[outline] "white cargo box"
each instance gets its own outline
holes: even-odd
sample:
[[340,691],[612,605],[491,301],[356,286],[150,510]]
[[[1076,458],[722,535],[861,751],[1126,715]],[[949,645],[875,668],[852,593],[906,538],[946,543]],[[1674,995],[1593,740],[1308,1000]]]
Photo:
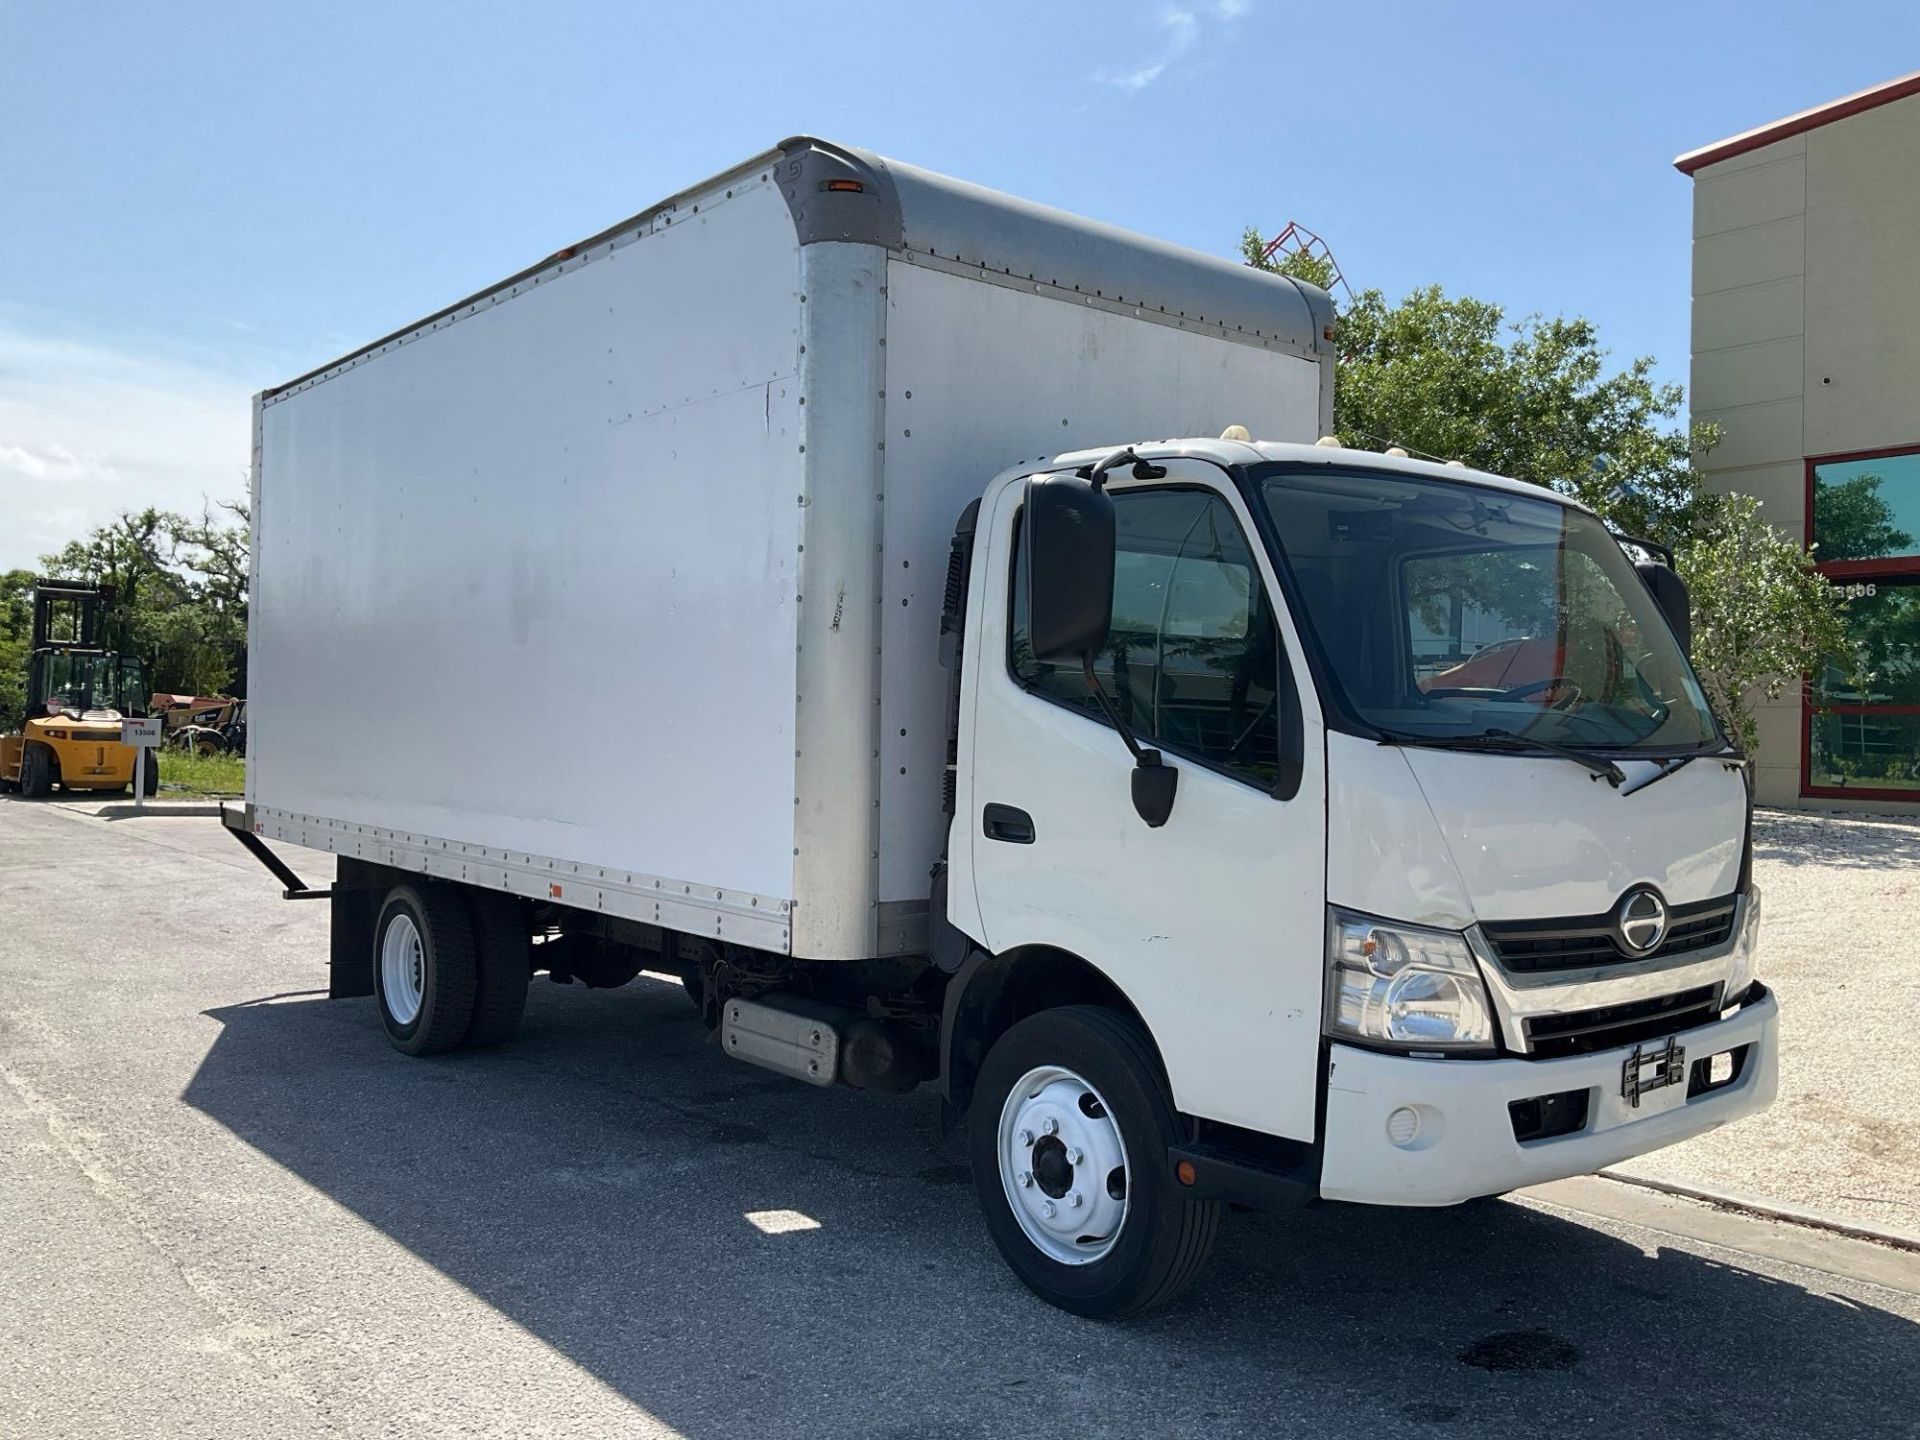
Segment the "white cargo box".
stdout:
[[1080,447],[1246,427],[1263,439],[1311,439],[1331,426],[1331,308],[1316,290],[859,152],[801,137],[323,369],[258,396],[255,413],[248,801],[260,835],[814,959],[909,953],[924,945],[930,868],[942,851],[947,686],[938,647],[945,559],[956,516],[999,470]]

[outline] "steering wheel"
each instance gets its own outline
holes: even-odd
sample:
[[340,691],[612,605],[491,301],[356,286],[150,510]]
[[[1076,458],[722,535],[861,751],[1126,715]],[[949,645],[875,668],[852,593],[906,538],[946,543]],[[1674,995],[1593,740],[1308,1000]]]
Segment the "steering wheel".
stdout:
[[1565,709],[1579,704],[1585,695],[1577,681],[1568,676],[1556,675],[1509,688],[1494,697],[1497,702],[1513,702],[1547,691],[1564,688],[1571,692],[1567,697],[1550,702],[1548,708]]

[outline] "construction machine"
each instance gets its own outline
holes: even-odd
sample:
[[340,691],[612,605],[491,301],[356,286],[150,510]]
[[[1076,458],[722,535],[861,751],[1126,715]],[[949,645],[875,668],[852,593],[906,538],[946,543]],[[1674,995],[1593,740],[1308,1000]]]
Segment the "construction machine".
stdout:
[[[108,640],[105,612],[115,596],[111,587],[42,578],[35,583],[32,640],[27,663],[26,709],[16,729],[0,736],[0,786],[32,799],[47,795],[56,784],[69,792],[125,790],[134,783],[136,748],[121,742],[121,720],[147,714],[147,679],[142,661],[115,649]],[[157,766],[146,766],[143,789],[150,796],[157,791]]]
[[244,699],[225,695],[187,695],[155,691],[150,699],[150,714],[161,716],[164,723],[163,742],[165,746],[192,754],[245,753],[246,703]]

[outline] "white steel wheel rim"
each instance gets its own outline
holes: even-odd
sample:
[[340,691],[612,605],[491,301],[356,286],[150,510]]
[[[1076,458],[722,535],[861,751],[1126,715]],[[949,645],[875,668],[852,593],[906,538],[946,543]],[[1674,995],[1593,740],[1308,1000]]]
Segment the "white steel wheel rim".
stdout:
[[1118,1241],[1128,1212],[1131,1186],[1124,1143],[1109,1106],[1089,1083],[1069,1069],[1045,1065],[1029,1071],[1012,1088],[1002,1110],[998,1130],[997,1156],[1008,1205],[1028,1240],[1047,1257],[1064,1265],[1088,1265],[1106,1256]]
[[420,933],[410,915],[400,911],[391,918],[382,941],[381,954],[382,987],[388,1010],[395,1022],[403,1026],[414,1022],[421,1010],[424,993],[424,949]]

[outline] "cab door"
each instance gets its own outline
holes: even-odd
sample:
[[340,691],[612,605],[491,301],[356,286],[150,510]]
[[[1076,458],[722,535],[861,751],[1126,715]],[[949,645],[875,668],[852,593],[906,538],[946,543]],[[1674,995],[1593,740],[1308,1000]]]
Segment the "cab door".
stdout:
[[1295,633],[1243,502],[1225,471],[1204,461],[1165,460],[1165,478],[1110,482],[1118,533],[1112,634],[1095,670],[1123,718],[1180,773],[1167,823],[1151,828],[1134,809],[1130,755],[1075,667],[1040,665],[1025,644],[1025,583],[1017,540],[1023,484],[1008,484],[989,502],[973,682],[961,820],[969,829],[974,897],[985,944],[996,954],[1039,944],[1069,951],[1108,975],[1142,1014],[1166,1063],[1177,1107],[1189,1113],[1297,1140],[1314,1138],[1325,922],[1325,752],[1321,714]]

